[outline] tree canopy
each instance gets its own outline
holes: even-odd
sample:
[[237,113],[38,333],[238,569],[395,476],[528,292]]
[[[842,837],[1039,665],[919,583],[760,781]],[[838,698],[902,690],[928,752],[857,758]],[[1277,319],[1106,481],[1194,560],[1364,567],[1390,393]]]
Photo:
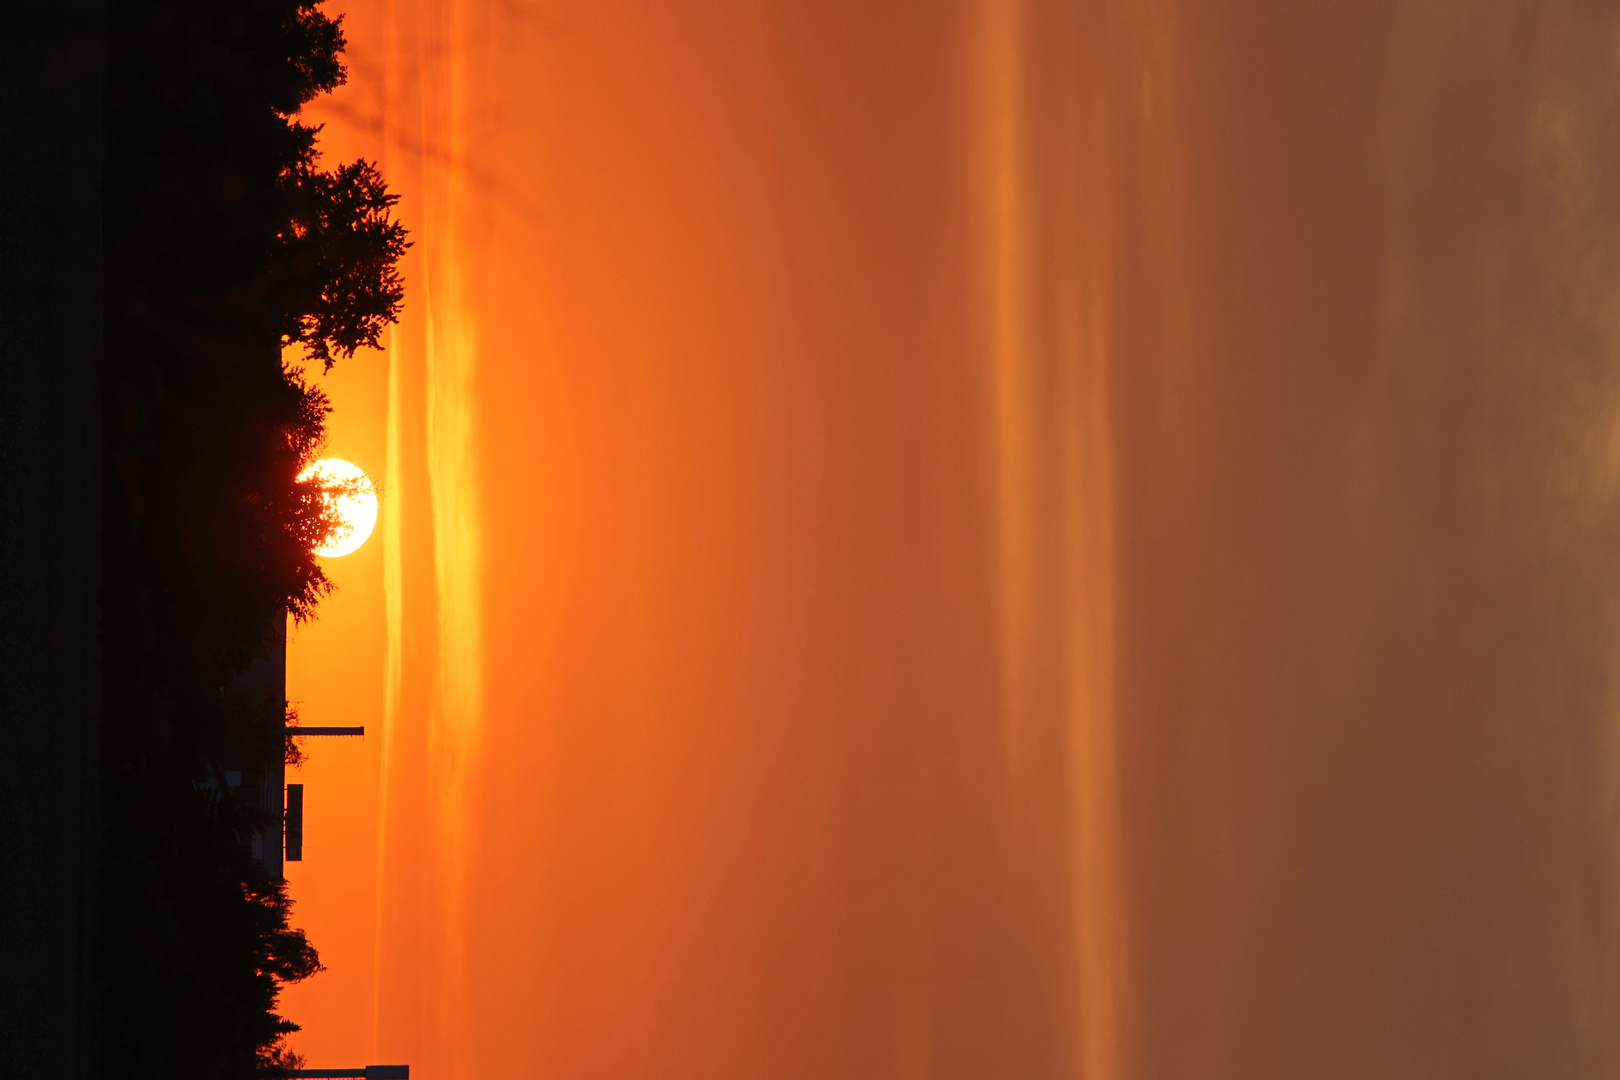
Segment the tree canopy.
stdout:
[[389,192],[374,163],[361,159],[328,172],[315,170],[307,158],[283,178],[291,212],[277,243],[276,266],[282,277],[282,343],[303,345],[307,356],[329,370],[338,356],[348,357],[361,347],[379,348],[379,334],[398,318],[405,291],[397,264],[409,246],[405,228],[391,216],[399,197]]

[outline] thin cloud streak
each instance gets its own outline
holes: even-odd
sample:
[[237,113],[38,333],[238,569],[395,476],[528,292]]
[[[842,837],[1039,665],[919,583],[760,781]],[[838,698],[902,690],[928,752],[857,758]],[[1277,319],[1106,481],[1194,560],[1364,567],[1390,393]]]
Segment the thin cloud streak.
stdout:
[[[385,1053],[382,1016],[400,1005],[397,992],[402,976],[419,984],[415,1007],[427,1027],[418,1033],[425,1047],[442,1044],[465,1010],[464,939],[471,921],[465,894],[466,868],[475,850],[466,819],[469,771],[478,752],[482,713],[481,539],[475,444],[477,347],[467,276],[472,263],[464,249],[470,198],[481,187],[472,171],[461,166],[469,126],[466,47],[428,49],[429,32],[464,44],[468,15],[452,5],[432,32],[395,10],[386,33],[394,42],[415,40],[414,64],[401,65],[402,50],[387,52],[388,106],[380,113],[390,175],[414,235],[407,271],[412,287],[403,322],[389,337],[388,469],[397,494],[390,502],[385,531],[388,658],[375,925],[378,962],[373,978],[372,1054]],[[426,852],[436,872],[423,878],[414,868]]]
[[[1024,859],[1061,865],[1069,927],[1048,945],[1067,954],[1062,1010],[1072,1016],[1069,1068],[1086,1077],[1122,1076],[1128,957],[1113,709],[1115,588],[1107,247],[1114,197],[1107,168],[1110,111],[1119,92],[1109,81],[1104,48],[1080,64],[1069,52],[1086,34],[1075,12],[1032,11],[1017,0],[988,0],[975,8],[972,104],[976,145],[973,163],[983,240],[973,260],[984,268],[987,311],[988,400],[994,413],[1001,706],[1005,764],[1013,797],[1014,849],[1036,836],[1056,834],[1057,842],[1023,848]],[[1067,756],[1058,784],[1042,780],[1054,744]]]

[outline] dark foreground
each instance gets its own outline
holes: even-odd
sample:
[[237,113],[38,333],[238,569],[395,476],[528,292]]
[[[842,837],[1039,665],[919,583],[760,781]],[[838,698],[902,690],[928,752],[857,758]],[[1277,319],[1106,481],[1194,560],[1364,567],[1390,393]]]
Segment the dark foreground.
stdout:
[[6,155],[0,174],[0,350],[6,381],[0,401],[0,560],[6,571],[0,595],[0,941],[0,1072],[33,1078],[92,1076],[94,886],[98,861],[97,737],[99,536],[99,461],[97,368],[100,343],[100,205],[101,87],[95,51],[102,6],[94,0],[23,0],[9,7],[0,39],[0,143]]
[[[279,1077],[298,1064],[284,1038],[298,1026],[277,1011],[281,987],[322,970],[316,952],[292,925],[285,881],[248,851],[246,839],[277,820],[228,788],[225,769],[284,756],[285,701],[248,702],[231,689],[287,617],[307,618],[329,588],[312,549],[333,524],[322,488],[298,477],[322,446],[328,403],[314,381],[320,369],[376,340],[403,297],[394,262],[406,244],[381,177],[365,161],[326,169],[301,106],[343,81],[341,23],[310,0],[243,0],[227,5],[146,0],[61,4],[37,2],[9,15],[0,39],[0,139],[7,158],[0,189],[0,346],[8,379],[0,404],[0,554],[9,573],[0,623],[0,709],[6,735],[0,762],[0,930],[7,944],[0,979],[0,1076]],[[290,344],[303,344],[313,371],[282,358]]]

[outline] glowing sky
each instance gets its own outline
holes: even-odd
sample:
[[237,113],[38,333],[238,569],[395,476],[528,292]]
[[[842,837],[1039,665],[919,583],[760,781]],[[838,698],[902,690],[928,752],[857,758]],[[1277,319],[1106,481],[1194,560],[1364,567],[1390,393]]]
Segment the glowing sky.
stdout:
[[379,479],[380,535],[331,568],[340,590],[293,642],[289,680],[306,724],[365,723],[368,737],[310,747],[305,861],[289,870],[299,916],[331,969],[285,997],[311,1066],[408,1060],[419,1077],[1201,1077],[1599,1075],[1616,1060],[1615,688],[1620,393],[1613,56],[1620,19],[1576,4],[1249,5],[1223,13],[1177,3],[357,2],[347,5],[351,85],[316,109],[329,155],[377,157],[413,233],[406,314],[380,355],[345,360],[324,382],[337,407],[329,450]]

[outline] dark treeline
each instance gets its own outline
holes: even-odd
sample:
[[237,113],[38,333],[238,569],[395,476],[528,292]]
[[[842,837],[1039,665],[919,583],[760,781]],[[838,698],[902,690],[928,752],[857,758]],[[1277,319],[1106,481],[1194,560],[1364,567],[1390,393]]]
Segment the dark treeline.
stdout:
[[[248,854],[244,838],[263,822],[209,780],[231,756],[280,751],[280,710],[246,709],[221,691],[252,662],[286,614],[307,619],[330,586],[311,550],[331,526],[319,490],[296,478],[322,444],[329,404],[313,380],[335,360],[370,345],[398,312],[403,290],[394,265],[407,245],[382,179],[366,161],[325,167],[316,150],[317,131],[297,120],[302,105],[343,81],[341,22],[302,0],[111,0],[108,7],[105,170],[103,797],[107,826],[102,925],[101,1070],[106,1076],[235,1077],[282,1075],[290,1061],[283,1036],[296,1026],[277,1013],[279,988],[320,969],[316,952],[289,922],[286,889]],[[283,364],[285,345],[300,345],[308,367]]]

